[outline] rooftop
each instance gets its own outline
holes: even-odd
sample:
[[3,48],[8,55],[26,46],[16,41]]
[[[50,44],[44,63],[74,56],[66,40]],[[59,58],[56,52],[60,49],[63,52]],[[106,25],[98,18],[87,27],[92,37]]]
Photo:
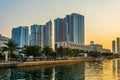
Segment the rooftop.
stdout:
[[1,35],[0,33],[0,41],[7,41],[9,38]]

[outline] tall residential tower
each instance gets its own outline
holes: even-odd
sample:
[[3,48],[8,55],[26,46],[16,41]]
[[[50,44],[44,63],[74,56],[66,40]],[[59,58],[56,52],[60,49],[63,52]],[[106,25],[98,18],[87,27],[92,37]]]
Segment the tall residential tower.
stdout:
[[85,41],[84,37],[85,39],[84,35],[85,37],[84,32],[84,16],[76,13],[72,13],[71,15],[66,15],[66,16],[64,19],[60,19],[60,18],[55,19],[54,23],[55,27],[55,42],[65,41],[69,41],[77,43],[84,44],[84,39]]
[[115,40],[113,40],[112,43],[112,51],[115,55],[116,51],[116,47]]
[[117,53],[120,54],[120,38],[118,36],[116,40],[117,42]]
[[23,45],[29,45],[29,37],[28,39],[29,35],[29,32],[28,27],[24,26],[20,26],[16,28],[13,28],[12,31],[12,40],[14,40],[17,44],[18,42],[18,47],[21,48],[25,46]]
[[49,46],[54,49],[54,32],[53,34],[54,29],[52,25],[52,21],[51,20],[47,22],[44,28],[44,46]]
[[55,32],[54,36],[55,34],[55,42],[65,41],[65,35],[66,31],[65,33],[64,19],[60,18],[58,18],[54,20],[54,24],[55,28],[54,31],[55,29],[54,34]]
[[49,21],[44,25],[39,25],[35,24],[37,25],[32,25],[31,28],[31,34],[30,43],[32,46],[37,45],[40,47],[42,47],[42,48],[46,46],[49,46],[54,49],[54,35],[53,31],[54,29],[52,25],[52,23],[53,22]]
[[34,46],[35,45],[40,46],[38,47],[43,47],[44,46],[43,43],[44,39],[43,38],[44,32],[43,34],[44,25],[39,25],[35,24],[31,26],[31,32],[30,41],[30,45]]

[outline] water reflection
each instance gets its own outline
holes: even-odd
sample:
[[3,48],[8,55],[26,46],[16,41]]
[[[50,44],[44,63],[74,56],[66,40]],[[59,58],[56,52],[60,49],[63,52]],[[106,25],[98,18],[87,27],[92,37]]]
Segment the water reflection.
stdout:
[[57,65],[52,66],[48,66],[34,67],[15,68],[13,69],[1,69],[0,72],[0,80],[15,80],[19,79],[26,80],[120,80],[120,60],[118,59],[115,59],[111,60],[107,60],[100,62],[101,61],[95,62],[90,62],[75,64],[63,65],[55,66]]
[[120,59],[115,59],[111,60],[106,60],[102,62],[98,62],[86,63],[85,68],[85,80],[119,80],[120,78]]
[[118,64],[117,67],[117,76],[120,80],[120,60],[118,60],[117,63]]
[[1,79],[6,80],[10,80],[11,76],[11,69],[3,70],[2,68],[0,71],[0,80],[3,80]]

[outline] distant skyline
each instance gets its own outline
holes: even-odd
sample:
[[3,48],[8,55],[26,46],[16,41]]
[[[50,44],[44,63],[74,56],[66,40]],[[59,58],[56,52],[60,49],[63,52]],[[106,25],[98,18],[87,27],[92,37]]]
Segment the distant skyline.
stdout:
[[117,38],[115,37],[120,37],[120,4],[119,6],[120,0],[0,0],[0,34],[5,35],[3,36],[11,37],[11,31],[13,27],[24,26],[29,26],[33,24],[45,24],[45,22],[51,19],[53,23],[54,18],[61,17],[63,18],[65,15],[73,13],[77,13],[81,14],[85,16],[85,43],[88,44],[92,40],[96,42],[94,43],[99,43],[103,45],[106,49],[107,48],[111,49],[112,41],[113,40]]

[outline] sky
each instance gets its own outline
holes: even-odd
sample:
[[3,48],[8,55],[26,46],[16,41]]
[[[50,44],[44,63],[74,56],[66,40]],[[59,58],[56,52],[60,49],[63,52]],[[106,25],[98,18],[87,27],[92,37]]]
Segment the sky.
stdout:
[[2,34],[4,36],[11,37],[11,32],[12,28],[20,26],[29,26],[33,24],[44,24],[48,21],[50,20],[54,21],[55,18],[59,17],[63,18],[64,17],[68,14],[68,15],[72,13],[77,13],[81,14],[85,16],[85,44],[89,44],[89,43],[91,40],[98,44],[102,44],[104,47],[105,48],[111,49],[111,44],[112,40],[116,39],[116,37],[120,37],[120,4],[119,6],[120,0],[0,0],[0,34]]

